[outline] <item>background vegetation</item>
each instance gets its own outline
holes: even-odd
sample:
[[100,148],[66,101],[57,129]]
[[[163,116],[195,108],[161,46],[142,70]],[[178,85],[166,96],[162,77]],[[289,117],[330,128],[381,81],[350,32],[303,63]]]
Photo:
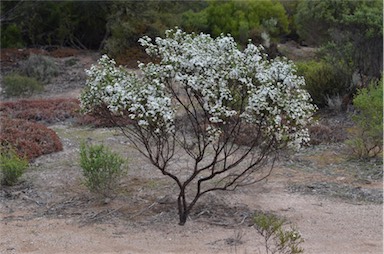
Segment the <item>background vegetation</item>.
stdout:
[[[162,1],[22,1],[0,1],[1,48],[18,48],[29,47],[46,49],[50,51],[62,47],[81,49],[99,50],[117,59],[119,63],[126,64],[133,67],[147,55],[136,41],[144,35],[152,37],[162,36],[165,30],[177,26],[188,32],[203,32],[217,36],[221,33],[230,33],[237,41],[240,47],[250,39],[265,46],[272,57],[286,53],[277,49],[276,45],[292,40],[298,45],[316,48],[317,54],[313,59],[295,59],[298,73],[306,78],[306,88],[319,108],[331,109],[340,112],[357,110],[361,119],[355,122],[360,125],[370,117],[361,106],[360,99],[353,99],[371,84],[369,91],[373,91],[382,83],[383,57],[383,4],[382,0],[360,1],[338,0],[308,1],[302,0],[256,0],[238,1],[234,0]],[[10,97],[15,96],[28,95],[41,91],[47,83],[57,74],[57,70],[48,57],[38,56],[32,56],[20,65],[18,72],[5,75],[2,81],[3,92]],[[32,108],[15,112],[10,104],[4,114],[28,112],[35,121],[53,114],[46,110],[58,104],[61,111],[59,118],[71,118],[79,114],[71,109],[62,111],[65,105],[40,101],[39,113]],[[311,128],[311,134],[317,137],[316,142],[332,136],[333,130],[318,125]],[[110,125],[90,115],[80,118],[79,123],[88,124],[93,121],[95,126],[106,126]],[[364,108],[374,108],[372,99],[364,100]],[[378,98],[380,109],[376,112],[381,112],[382,99]],[[75,105],[72,101],[67,105]],[[377,131],[376,136],[381,134]]]
[[[181,1],[164,1],[1,1],[1,47],[38,47],[47,48],[68,47],[84,49],[102,50],[121,63],[136,64],[137,59],[144,55],[143,51],[136,41],[145,34],[151,37],[161,36],[165,30],[177,26],[188,32],[204,32],[216,36],[229,33],[243,46],[249,39],[273,48],[278,43],[293,40],[304,45],[317,47],[321,50],[318,58],[308,63],[300,63],[300,73],[310,80],[308,89],[315,98],[315,103],[321,107],[327,106],[325,98],[335,96],[348,97],[350,103],[358,88],[365,87],[373,80],[381,78],[382,67],[383,43],[382,16],[383,4],[381,0],[363,1],[333,0],[315,1],[293,0],[289,1],[259,0],[238,1],[234,0],[219,1],[215,0]],[[268,50],[272,56],[279,55],[275,50]],[[330,81],[326,79],[336,76],[337,80]]]

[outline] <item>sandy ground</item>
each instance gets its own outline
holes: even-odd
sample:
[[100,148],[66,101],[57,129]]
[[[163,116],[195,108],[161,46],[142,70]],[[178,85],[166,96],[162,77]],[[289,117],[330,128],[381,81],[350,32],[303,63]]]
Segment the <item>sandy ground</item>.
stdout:
[[[245,219],[249,211],[260,211],[271,212],[285,218],[297,226],[305,241],[302,245],[306,253],[383,253],[383,205],[363,202],[354,202],[315,195],[304,195],[287,191],[287,184],[303,177],[294,170],[281,167],[277,167],[268,181],[234,191],[217,193],[201,203],[207,202],[206,210],[200,207],[184,226],[179,227],[174,205],[166,206],[151,201],[151,197],[157,197],[169,188],[167,183],[149,187],[147,182],[140,182],[148,187],[132,186],[133,191],[128,199],[116,198],[106,205],[101,205],[89,198],[89,194],[72,179],[79,177],[70,169],[65,173],[60,164],[51,177],[59,174],[69,174],[62,177],[58,177],[43,185],[42,179],[36,180],[36,176],[52,171],[60,152],[48,159],[44,158],[38,161],[39,167],[31,172],[29,177],[35,181],[34,188],[44,190],[38,195],[34,195],[32,191],[24,191],[18,196],[11,199],[3,199],[0,207],[1,227],[0,253],[265,253],[263,240],[252,225]],[[43,197],[47,190],[51,191],[46,203],[38,205],[37,196]],[[134,180],[140,173],[132,169],[130,173]],[[231,216],[241,218],[235,222],[228,220]],[[231,212],[230,208],[235,208],[236,212]],[[218,218],[214,212],[223,216]],[[214,207],[225,206],[221,209]],[[205,213],[210,216],[199,215]],[[224,214],[227,208],[228,215]],[[375,187],[380,187],[380,182]],[[64,209],[65,204],[69,205]]]
[[[0,249],[1,253],[264,253],[262,242],[254,228],[241,226],[232,228],[228,228],[197,221],[190,221],[184,226],[178,226],[176,220],[160,225],[133,226],[128,223],[105,223],[80,226],[71,219],[52,219],[41,217],[28,220],[18,220],[15,212],[16,219],[6,222],[2,213]],[[305,196],[271,192],[267,194],[256,195],[237,193],[229,198],[241,203],[247,202],[251,208],[258,209],[262,208],[274,211],[296,223],[305,241],[302,245],[306,253],[382,253],[383,248],[382,235],[382,205],[356,205],[325,200],[312,196]],[[237,239],[243,243],[233,243]]]

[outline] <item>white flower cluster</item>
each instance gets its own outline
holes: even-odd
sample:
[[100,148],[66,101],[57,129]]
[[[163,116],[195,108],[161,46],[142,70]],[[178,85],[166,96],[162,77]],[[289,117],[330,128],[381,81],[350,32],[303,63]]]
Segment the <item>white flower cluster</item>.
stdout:
[[119,114],[127,114],[131,119],[136,121],[141,126],[156,133],[173,131],[174,112],[171,106],[171,98],[165,92],[164,86],[159,80],[155,79],[139,78],[136,74],[127,72],[123,67],[116,67],[116,62],[103,54],[97,65],[93,65],[90,69],[86,71],[87,76],[86,87],[81,96],[81,104],[82,108],[85,112],[89,112],[99,106],[106,106],[112,113]]
[[293,148],[298,149],[302,143],[309,142],[309,134],[306,128],[316,108],[310,103],[311,99],[309,93],[303,89],[305,82],[303,78],[296,75],[293,63],[283,59],[277,58],[268,62],[264,62],[254,77],[253,83],[250,87],[250,94],[248,104],[245,111],[241,116],[245,118],[248,122],[263,125],[266,135],[273,135],[279,141],[285,141]]
[[[107,57],[103,55],[98,64],[87,71],[88,78],[87,87],[81,98],[83,107],[90,110],[96,105],[103,103],[113,112],[119,112],[128,111],[130,117],[138,122],[142,126],[155,126],[156,131],[174,131],[173,126],[177,100],[172,101],[167,89],[169,84],[181,86],[192,97],[200,103],[203,110],[210,116],[209,120],[211,124],[207,130],[209,135],[217,136],[218,130],[214,129],[217,123],[225,123],[229,117],[236,116],[241,117],[244,121],[261,126],[264,133],[273,137],[279,142],[285,142],[296,148],[309,139],[306,126],[310,120],[315,108],[310,102],[310,96],[303,88],[305,83],[303,78],[296,75],[293,63],[283,59],[268,60],[266,56],[261,53],[262,48],[256,46],[250,43],[243,51],[239,50],[235,41],[231,36],[221,36],[215,39],[205,34],[187,34],[180,29],[166,31],[166,38],[156,38],[154,44],[149,37],[144,37],[138,41],[145,47],[148,54],[156,56],[162,60],[159,64],[138,65],[144,74],[140,77],[134,74],[127,73],[124,69],[115,67],[115,63]],[[244,100],[247,104],[241,112],[235,105],[236,98],[240,92],[248,97]]]

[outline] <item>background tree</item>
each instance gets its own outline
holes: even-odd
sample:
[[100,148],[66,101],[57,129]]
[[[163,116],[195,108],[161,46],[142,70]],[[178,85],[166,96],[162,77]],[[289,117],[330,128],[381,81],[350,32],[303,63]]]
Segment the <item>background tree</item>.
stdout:
[[285,38],[286,39],[290,40],[297,41],[299,40],[299,36],[297,33],[297,29],[295,21],[295,17],[300,0],[288,0],[290,1],[284,0],[279,0],[280,4],[281,3],[285,10],[288,20],[288,33]]
[[164,1],[121,1],[113,2],[110,9],[108,17],[107,28],[109,35],[106,41],[104,48],[108,54],[114,57],[125,53],[126,50],[130,48],[135,48],[139,46],[138,39],[145,35],[149,36],[153,38],[162,34],[168,29],[180,25],[182,22],[182,14],[188,10],[192,12],[199,10],[205,5],[205,1],[193,1],[189,2],[181,1],[173,1],[168,0]]
[[363,76],[374,77],[378,79],[381,77],[383,57],[383,31],[382,27],[383,17],[383,4],[381,0],[365,1],[348,1],[326,0],[324,1],[301,1],[297,8],[297,13],[295,17],[298,35],[308,43],[320,46],[326,46],[325,51],[328,57],[327,61],[335,65],[343,65],[350,70],[351,75],[356,72]]
[[[377,80],[381,77],[383,66],[383,32],[382,28],[383,16],[382,12],[383,4],[380,0],[367,1],[329,0],[323,1],[302,1],[298,4],[295,19],[298,34],[308,44],[321,47],[320,53],[321,57],[318,65],[324,63],[329,66],[325,76],[324,74],[325,68],[319,68],[315,69],[311,67],[302,69],[314,70],[310,73],[301,73],[313,80],[312,84],[323,84],[327,82],[322,90],[319,85],[312,85],[308,82],[312,89],[311,94],[317,97],[316,102],[320,107],[325,106],[329,98],[339,98],[338,100],[342,102],[342,109],[347,109],[358,89],[362,87],[366,87],[372,81]],[[327,81],[323,77],[330,77],[335,75],[336,72],[338,78]],[[331,90],[326,87],[334,86]],[[314,78],[316,76],[321,79]]]
[[[193,31],[196,32],[206,31],[216,37],[222,33],[226,34],[230,34],[241,44],[246,45],[249,38],[253,39],[255,41],[261,42],[261,32],[267,32],[272,38],[276,38],[287,33],[288,33],[288,19],[285,13],[284,7],[277,1],[268,0],[264,1],[249,0],[245,1],[236,1],[231,0],[227,1],[210,1],[208,6],[200,12],[193,14],[189,11],[185,17],[190,22],[185,22],[183,28],[189,31],[193,28],[201,31]],[[203,26],[202,21],[206,22],[206,26]]]
[[98,49],[106,34],[106,20],[110,2],[104,1],[1,1],[1,7],[2,11],[1,16],[1,27],[2,31],[1,38],[1,47],[9,47],[32,46],[36,47],[45,46],[65,46],[77,48],[84,48]]
[[[261,53],[262,49],[250,43],[243,52],[239,50],[233,37],[221,36],[215,39],[205,34],[195,35],[176,30],[168,30],[164,39],[158,38],[154,42],[148,37],[143,37],[140,41],[148,53],[159,58],[159,63],[139,64],[142,74],[131,73],[121,67],[116,67],[114,61],[105,56],[87,72],[88,77],[86,87],[81,96],[82,106],[85,111],[98,113],[111,119],[114,114],[122,115],[134,121],[132,125],[120,128],[126,136],[135,146],[161,173],[174,181],[179,190],[177,201],[180,225],[184,225],[193,207],[201,196],[212,191],[221,190],[233,190],[240,186],[260,181],[268,176],[272,167],[268,169],[264,167],[268,162],[272,165],[279,151],[287,146],[297,148],[309,140],[306,127],[314,110],[309,94],[303,89],[304,79],[296,75],[293,64],[283,59],[268,60],[267,56]],[[179,164],[181,156],[187,163]]]

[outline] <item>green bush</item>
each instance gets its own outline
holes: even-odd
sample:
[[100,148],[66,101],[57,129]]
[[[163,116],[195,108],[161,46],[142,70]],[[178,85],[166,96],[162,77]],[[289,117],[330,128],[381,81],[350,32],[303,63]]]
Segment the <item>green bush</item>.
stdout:
[[268,214],[259,212],[254,215],[254,221],[256,230],[264,237],[264,242],[266,253],[286,253],[288,254],[303,253],[304,249],[299,246],[300,244],[304,242],[298,230],[291,226],[291,229],[283,229],[283,226],[287,221],[273,214]]
[[28,160],[24,158],[19,157],[14,149],[10,148],[7,146],[2,146],[0,149],[0,167],[2,175],[1,182],[4,185],[11,186],[16,184],[28,166]]
[[124,172],[124,168],[121,166],[124,164],[124,160],[117,154],[112,152],[108,149],[102,145],[87,145],[83,142],[80,147],[80,165],[82,169],[83,174],[85,178],[85,184],[89,189],[92,192],[102,197],[110,197],[114,192],[117,186],[119,178]]
[[288,33],[288,19],[283,6],[280,2],[271,0],[263,1],[254,1],[250,0],[246,1],[211,1],[205,12],[206,12],[209,32],[214,36],[218,36],[222,33],[226,34],[230,33],[239,43],[246,44],[250,38],[256,41],[260,41],[262,32],[269,34],[273,38],[277,38],[280,36]]
[[22,38],[22,32],[19,26],[13,23],[13,24],[8,25],[3,31],[2,29],[1,38],[1,48],[23,48],[25,44]]
[[357,124],[357,129],[352,138],[347,141],[347,142],[355,156],[361,159],[366,159],[370,157],[374,157],[382,152],[383,144],[383,77],[376,85],[373,81],[368,88],[364,88],[359,90],[353,101],[354,106],[357,112],[353,117],[353,121]]
[[23,76],[18,74],[13,73],[13,74],[6,75],[3,79],[3,87],[5,95],[9,97],[13,96],[17,96],[30,95],[34,93],[39,92],[43,90],[43,85],[37,80],[35,78]]
[[[160,36],[167,29],[174,27],[179,24],[181,24],[181,13],[184,8],[183,5],[189,6],[194,4],[186,1],[178,3],[177,1],[114,1],[111,5],[109,19],[107,27],[111,34],[105,42],[104,48],[108,54],[116,58],[120,55],[125,53],[129,47],[133,47],[138,46],[137,40],[144,35],[152,37]],[[131,14],[135,12],[135,16]],[[136,64],[138,59],[135,59]]]
[[295,21],[298,35],[309,44],[314,44],[320,46],[327,46],[324,54],[331,58],[338,64],[346,65],[352,72],[357,70],[362,75],[379,78],[383,69],[383,2],[382,0],[359,1],[341,0],[330,0],[326,1],[300,1],[297,7],[297,11],[295,17]]
[[21,72],[26,75],[26,76],[35,78],[39,81],[43,82],[44,83],[48,83],[54,77],[58,75],[58,68],[52,57],[41,55],[32,55],[22,64],[21,68]]
[[201,12],[195,12],[191,10],[185,11],[182,15],[182,26],[185,31],[190,33],[195,32],[195,33],[204,32],[209,32],[208,27],[208,23],[207,21],[208,17],[206,9],[204,10],[199,11]]
[[337,67],[333,66],[329,64],[324,61],[308,61],[300,62],[296,63],[298,74],[304,76],[306,83],[306,89],[310,94],[312,98],[314,103],[321,108],[327,106],[328,98],[344,95],[347,91],[349,86],[349,75],[343,70]]
[[79,48],[98,49],[105,36],[106,30],[107,16],[109,12],[110,1],[1,1],[1,11],[2,15],[1,30],[1,47],[16,47],[21,44],[28,47],[34,47],[42,45],[57,46],[64,46],[74,48]]

